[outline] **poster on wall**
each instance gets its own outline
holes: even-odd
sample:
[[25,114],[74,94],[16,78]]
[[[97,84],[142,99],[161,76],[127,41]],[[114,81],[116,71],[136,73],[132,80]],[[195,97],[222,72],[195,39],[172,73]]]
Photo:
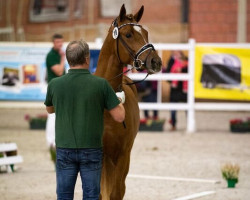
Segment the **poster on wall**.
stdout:
[[[6,100],[23,101],[43,101],[45,98],[47,87],[46,65],[45,62],[47,53],[50,51],[51,46],[50,44],[46,45],[39,45],[35,43],[30,43],[22,46],[18,45],[0,45],[0,100],[2,101]],[[96,68],[100,50],[90,50],[91,57],[90,64],[90,72],[93,73]],[[68,63],[66,61],[65,67],[67,72],[69,67]],[[64,45],[64,50],[66,47]]]
[[250,49],[242,48],[226,48],[198,45],[197,44],[195,52],[195,98],[202,99],[223,100],[246,101],[250,101]]

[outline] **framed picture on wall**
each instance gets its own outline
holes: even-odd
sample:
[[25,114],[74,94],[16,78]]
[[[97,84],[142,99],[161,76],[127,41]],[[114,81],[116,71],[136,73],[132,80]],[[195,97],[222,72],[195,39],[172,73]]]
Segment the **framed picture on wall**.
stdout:
[[23,84],[37,83],[41,82],[39,80],[40,75],[39,71],[39,67],[37,65],[33,64],[27,64],[22,66],[22,74],[23,72],[22,80]]
[[30,1],[29,20],[32,22],[40,22],[59,21],[67,21],[69,18],[69,0],[32,0]]
[[5,86],[15,86],[19,80],[19,70],[15,68],[9,67],[5,67],[4,66],[2,74],[3,73],[1,81],[1,84]]

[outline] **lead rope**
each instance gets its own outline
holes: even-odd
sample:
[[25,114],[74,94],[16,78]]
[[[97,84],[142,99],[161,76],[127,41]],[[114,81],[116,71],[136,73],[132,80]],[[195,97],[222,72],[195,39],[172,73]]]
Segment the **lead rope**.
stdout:
[[[107,81],[109,81],[113,80],[117,78],[125,73],[129,72],[130,71],[134,68],[134,66],[130,69],[126,70],[126,71],[119,74],[112,78]],[[130,83],[126,83],[125,85],[131,85],[139,83],[145,81],[145,80],[148,76],[150,74],[147,74],[145,78],[141,80]],[[122,84],[124,83],[121,83],[117,88],[118,91],[122,91]],[[126,129],[126,125],[125,121],[122,122],[123,124],[124,129]]]
[[[121,73],[110,79],[107,80],[110,81],[111,81],[130,71],[134,68],[135,68],[134,65],[133,67],[129,69],[124,72]],[[143,82],[144,81],[145,81],[149,74],[147,72],[147,75],[142,80],[136,81],[129,83],[125,83],[125,86],[126,85],[131,85]],[[121,84],[117,87],[118,91],[121,91],[121,86],[123,83]]]

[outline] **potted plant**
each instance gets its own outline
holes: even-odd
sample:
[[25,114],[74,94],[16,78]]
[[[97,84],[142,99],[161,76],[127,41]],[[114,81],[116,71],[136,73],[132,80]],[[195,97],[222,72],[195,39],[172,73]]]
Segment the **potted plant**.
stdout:
[[238,178],[240,169],[239,165],[235,164],[228,163],[224,165],[223,165],[221,169],[222,175],[225,180],[227,180],[228,186],[228,188],[234,188],[236,183],[238,183]]
[[30,129],[44,129],[46,128],[47,114],[41,114],[34,117],[29,116],[31,115],[25,115],[25,121],[26,119],[29,123]]
[[139,131],[163,131],[165,120],[166,119],[141,119],[140,122]]
[[250,118],[248,117],[249,118],[241,119],[234,119],[230,120],[230,128],[231,132],[236,133],[245,133],[250,132]]

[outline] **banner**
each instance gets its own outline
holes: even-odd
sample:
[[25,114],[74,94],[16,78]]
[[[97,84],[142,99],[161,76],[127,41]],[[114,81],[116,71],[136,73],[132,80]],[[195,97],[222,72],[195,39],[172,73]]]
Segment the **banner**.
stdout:
[[197,44],[195,52],[195,98],[203,99],[226,100],[231,100],[250,101],[250,49],[242,48],[226,48],[198,45]]
[[[0,100],[12,100],[35,101],[43,101],[45,98],[47,88],[46,63],[45,65],[46,56],[52,47],[52,44],[25,43],[22,45],[1,43],[0,46]],[[90,72],[94,72],[96,68],[100,50],[90,50],[91,57],[90,64]],[[69,67],[67,61],[65,65],[67,71]],[[64,44],[64,49],[66,47]]]

